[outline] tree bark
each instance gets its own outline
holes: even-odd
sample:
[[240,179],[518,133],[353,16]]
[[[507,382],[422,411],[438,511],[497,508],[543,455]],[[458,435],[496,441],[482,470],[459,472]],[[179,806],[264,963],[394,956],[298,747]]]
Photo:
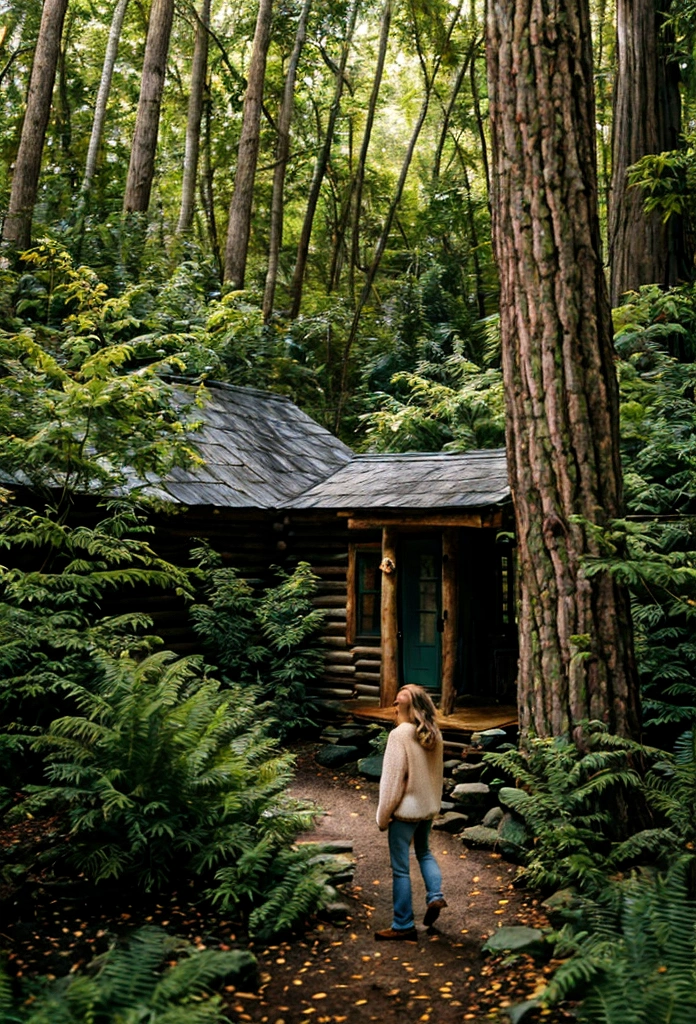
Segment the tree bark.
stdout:
[[124,213],[144,213],[148,210],[154,173],[161,104],[174,9],[174,0],[153,0],[149,21],[139,99],[123,207]]
[[628,596],[607,574],[586,577],[582,560],[600,553],[593,526],[600,527],[623,512],[618,430],[618,396],[609,305],[601,257],[597,202],[594,100],[588,0],[488,0],[487,41],[492,152],[493,241],[500,275],[502,352],[507,411],[507,445],[510,481],[515,509],[521,591],[518,699],[522,735],[570,735],[577,722],[598,718],[619,735],[638,734],[639,704]]
[[381,19],[378,55],[361,146],[356,169],[352,209],[353,213],[351,231],[351,258],[349,262],[349,290],[353,297],[355,293],[355,270],[360,264],[360,222],[362,210],[362,200],[366,163],[385,62],[392,15],[392,0],[386,0]]
[[265,72],[272,17],[272,0],[259,0],[259,6],[245,96],[234,189],[230,208],[227,235],[224,279],[235,290],[242,289],[244,285],[250,231],[254,184],[258,156]]
[[178,234],[188,233],[191,229],[193,219],[200,144],[200,138],[207,69],[211,0],[201,0],[200,11],[197,18],[191,75],[183,171],[181,204],[177,229]]
[[670,6],[670,0],[617,0],[617,72],[614,89],[612,140],[612,179],[609,215],[609,251],[611,271],[611,303],[618,306],[621,295],[644,284],[656,283],[666,287],[677,283],[682,255],[681,226],[677,217],[663,224],[659,213],[644,213],[642,189],[628,186],[627,169],[645,155],[676,149],[679,145],[681,125],[680,76],[678,61],[668,59],[669,39],[664,30],[665,15]]
[[17,156],[14,169],[8,211],[3,228],[3,240],[19,249],[26,249],[31,243],[31,225],[37,194],[45,136],[51,109],[51,100],[60,50],[62,31],[68,0],[45,0],[36,47],[28,91],[27,104]]
[[294,319],[299,314],[313,222],[323,181],[328,163],[345,80],[345,71],[353,37],[359,4],[359,0],[352,0],[347,17],[347,26],[339,64],[336,73],[336,82],[334,96],[329,115],[324,141],[318,156],[310,186],[308,200],[298,245],[296,261],[290,288],[291,298],[290,317]]
[[118,0],[113,13],[95,106],[93,122],[81,190],[83,200],[88,196],[95,173],[113,75],[124,20],[129,0]]
[[289,59],[284,88],[283,98],[278,119],[278,132],[271,204],[271,214],[269,234],[269,255],[262,310],[265,323],[272,316],[277,279],[280,249],[282,242],[283,222],[284,185],[290,148],[290,130],[294,105],[294,94],[298,63],[306,38],[306,26],[312,0],[304,0],[298,21],[293,49]]

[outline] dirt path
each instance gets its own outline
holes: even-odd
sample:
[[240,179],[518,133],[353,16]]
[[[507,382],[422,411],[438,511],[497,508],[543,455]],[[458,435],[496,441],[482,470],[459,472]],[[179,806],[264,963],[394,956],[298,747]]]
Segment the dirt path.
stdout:
[[[373,931],[391,925],[391,884],[386,835],[378,831],[375,821],[378,785],[346,773],[320,769],[308,748],[301,753],[292,795],[312,800],[325,811],[313,832],[302,838],[320,841],[351,840],[357,865],[353,885],[344,889],[343,900],[351,906],[347,924],[317,923],[301,940],[256,949],[263,981],[261,993],[232,999],[239,1019],[267,1024],[362,1024],[366,1021],[428,1022],[439,1024],[467,1021],[508,1021],[505,1007],[530,997],[547,973],[526,956],[518,958],[512,967],[481,954],[482,941],[501,923],[544,923],[534,904],[510,884],[516,868],[494,853],[465,850],[459,839],[434,831],[432,846],[443,872],[443,889],[449,904],[434,928],[427,930],[420,923],[425,907],[423,886],[414,861],[412,874],[414,901],[419,934],[417,943],[375,943]],[[545,1013],[536,1020],[560,1021],[568,1019],[565,1013]]]

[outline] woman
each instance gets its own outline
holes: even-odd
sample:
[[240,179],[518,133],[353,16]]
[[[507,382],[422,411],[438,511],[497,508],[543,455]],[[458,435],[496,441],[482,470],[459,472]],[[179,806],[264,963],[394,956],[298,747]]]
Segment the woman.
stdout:
[[377,822],[380,831],[387,830],[393,879],[393,922],[390,928],[375,933],[375,940],[415,940],[417,936],[413,915],[409,861],[409,850],[412,840],[426,889],[426,909],[423,924],[431,926],[447,904],[441,890],[442,879],[438,864],[429,848],[429,838],[432,820],[440,811],[443,777],[443,740],[435,721],[436,711],[431,698],[422,687],[407,684],[399,690],[396,700],[397,726],[389,735],[385,753],[380,786]]

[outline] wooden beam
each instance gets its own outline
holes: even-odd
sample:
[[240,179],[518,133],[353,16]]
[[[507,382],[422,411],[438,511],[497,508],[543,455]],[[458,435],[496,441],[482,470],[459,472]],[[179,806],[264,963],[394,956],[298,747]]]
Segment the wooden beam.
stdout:
[[380,707],[389,707],[394,702],[399,686],[397,586],[398,566],[396,554],[397,538],[396,531],[390,527],[384,527],[382,538],[382,558],[391,560],[397,570],[390,573],[382,572],[381,601],[381,640],[382,656],[380,678]]
[[406,527],[416,528],[425,527],[462,527],[485,528],[500,528],[502,524],[502,511],[482,514],[474,513],[438,514],[427,513],[389,518],[383,516],[372,518],[364,518],[352,517],[348,518],[348,529],[363,530],[377,528]]
[[356,604],[355,600],[356,586],[356,548],[354,544],[349,544],[347,575],[347,597],[346,610],[347,614],[346,625],[346,638],[349,645],[352,645],[355,639],[356,631]]
[[451,715],[454,710],[456,695],[456,672],[458,637],[458,544],[459,534],[455,528],[445,528],[443,532],[442,611],[443,622],[442,643],[442,668],[440,709],[441,715]]

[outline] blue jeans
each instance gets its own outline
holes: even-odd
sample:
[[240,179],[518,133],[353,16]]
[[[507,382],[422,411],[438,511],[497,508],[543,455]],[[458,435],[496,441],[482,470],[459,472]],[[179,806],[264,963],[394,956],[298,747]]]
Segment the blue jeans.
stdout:
[[407,929],[414,926],[409,859],[410,842],[413,841],[415,853],[426,888],[426,900],[428,904],[437,899],[443,898],[441,873],[436,860],[429,848],[429,838],[432,820],[410,821],[391,820],[388,827],[388,837],[393,879],[393,917],[392,928],[397,929]]

